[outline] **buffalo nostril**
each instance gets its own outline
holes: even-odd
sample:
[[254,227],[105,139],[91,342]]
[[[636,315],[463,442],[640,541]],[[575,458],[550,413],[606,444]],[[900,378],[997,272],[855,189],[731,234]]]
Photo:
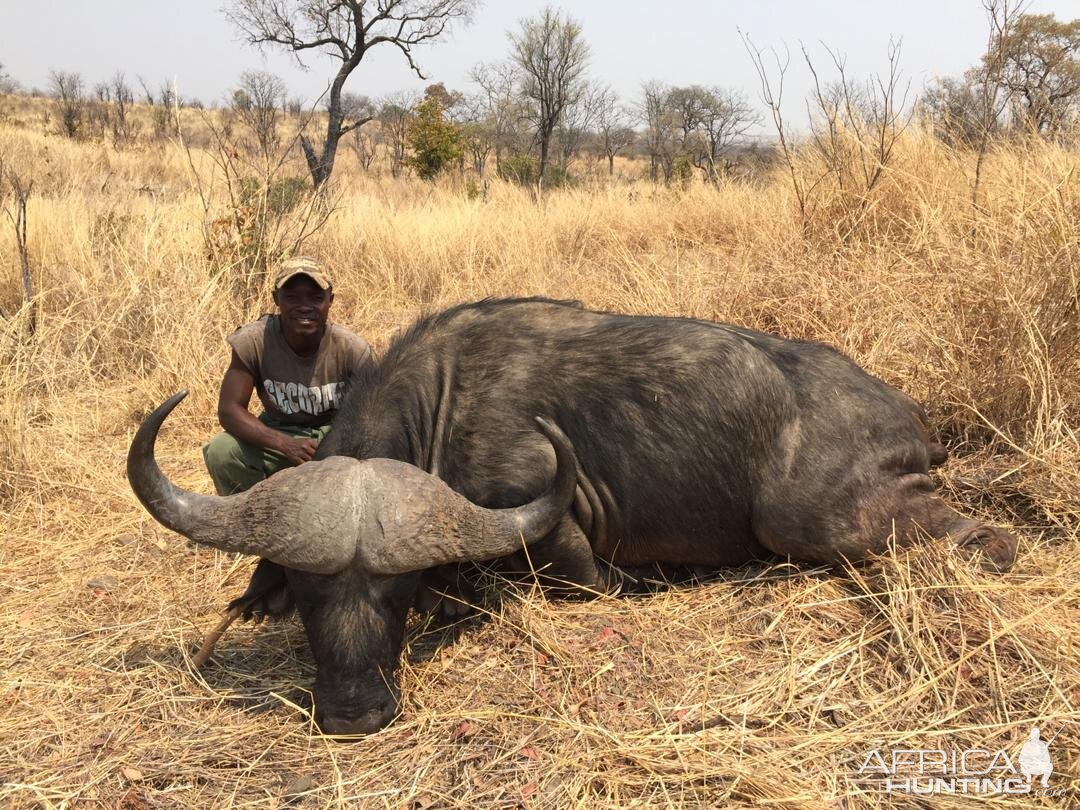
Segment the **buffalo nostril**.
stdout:
[[393,702],[377,708],[368,710],[355,717],[347,717],[339,715],[325,715],[318,719],[318,724],[322,732],[327,736],[342,737],[352,737],[374,733],[387,725],[396,716],[396,706]]

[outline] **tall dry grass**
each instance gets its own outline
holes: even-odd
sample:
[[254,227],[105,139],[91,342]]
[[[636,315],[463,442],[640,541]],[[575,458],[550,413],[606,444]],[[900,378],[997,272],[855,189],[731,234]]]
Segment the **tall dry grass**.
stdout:
[[[1004,576],[980,575],[936,545],[888,557],[867,569],[838,571],[766,563],[724,573],[717,582],[643,598],[560,604],[514,590],[455,635],[414,624],[402,675],[405,717],[378,735],[347,747],[317,736],[302,705],[313,667],[298,623],[233,629],[205,674],[190,670],[190,648],[244,582],[250,562],[187,547],[147,518],[123,480],[123,459],[132,432],[147,409],[183,386],[193,395],[162,433],[160,457],[169,475],[189,488],[210,489],[196,448],[215,430],[214,403],[226,356],[223,335],[270,306],[268,296],[245,305],[206,247],[203,210],[186,153],[173,143],[124,149],[51,137],[29,119],[0,124],[0,156],[33,183],[28,240],[37,291],[35,332],[21,294],[13,232],[0,221],[0,617],[5,665],[0,698],[0,799],[17,806],[225,806],[295,802],[403,807],[709,805],[885,806],[890,798],[855,774],[866,751],[886,747],[1018,748],[1033,723],[1054,734],[1055,785],[1080,797],[1080,552],[1080,313],[1080,153],[1035,141],[994,151],[985,169],[979,209],[969,203],[972,160],[915,131],[905,136],[872,200],[853,200],[825,182],[812,220],[800,223],[783,173],[749,184],[668,189],[635,183],[558,191],[536,205],[521,189],[494,184],[486,199],[470,199],[459,188],[367,177],[341,166],[337,212],[306,246],[336,269],[334,316],[381,347],[420,312],[488,295],[548,294],[620,311],[694,315],[832,343],[927,405],[934,427],[954,451],[940,482],[966,510],[1012,528],[1023,538],[1016,568]],[[212,161],[194,149],[194,169],[205,177]]]

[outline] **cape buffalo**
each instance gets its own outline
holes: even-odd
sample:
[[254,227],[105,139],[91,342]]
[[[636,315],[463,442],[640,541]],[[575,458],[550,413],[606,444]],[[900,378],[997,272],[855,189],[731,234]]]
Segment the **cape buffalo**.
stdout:
[[860,559],[926,534],[946,537],[1000,569],[1012,563],[1016,542],[1008,532],[961,516],[934,494],[928,468],[944,459],[944,448],[930,440],[920,405],[825,345],[789,340],[744,328],[684,318],[639,317],[586,310],[576,303],[532,298],[467,303],[421,319],[395,339],[382,359],[353,384],[314,461],[275,476],[246,493],[226,498],[198,496],[173,488],[153,462],[153,437],[178,398],[168,401],[141,427],[129,454],[129,479],[152,516],[194,541],[263,557],[245,596],[265,612],[284,612],[296,601],[317,666],[316,719],[325,733],[344,734],[372,732],[393,719],[398,702],[395,674],[407,611],[421,593],[421,571],[447,562],[499,558],[529,543],[529,563],[551,581],[595,591],[613,588],[619,568],[663,564],[718,567],[736,565],[773,553],[818,563]]

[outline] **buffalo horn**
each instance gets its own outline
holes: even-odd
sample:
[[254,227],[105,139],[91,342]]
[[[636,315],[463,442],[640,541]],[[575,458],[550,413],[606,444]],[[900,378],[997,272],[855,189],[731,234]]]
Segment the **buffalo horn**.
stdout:
[[387,459],[360,460],[336,456],[285,470],[242,493],[226,497],[200,495],[177,488],[162,473],[154,457],[155,438],[165,418],[188,393],[182,390],[158,407],[139,428],[128,452],[127,474],[134,493],[157,521],[191,540],[226,551],[256,555],[293,569],[322,574],[339,572],[355,560],[372,573],[397,574],[452,562],[489,559],[507,554],[548,534],[568,509],[576,486],[575,459],[570,442],[558,428],[537,418],[541,430],[556,447],[557,471],[550,491],[529,503],[510,509],[486,509],[471,503],[437,478],[409,464]]
[[367,462],[381,486],[367,488],[374,497],[370,513],[378,516],[378,527],[366,532],[359,551],[365,567],[374,572],[393,574],[419,570],[448,563],[489,560],[512,553],[548,534],[569,510],[577,486],[576,459],[571,442],[556,425],[536,416],[537,426],[554,447],[556,460],[555,476],[547,492],[538,498],[521,506],[502,509],[491,509],[478,506],[452,490],[441,480],[415,467],[384,459],[373,459]]

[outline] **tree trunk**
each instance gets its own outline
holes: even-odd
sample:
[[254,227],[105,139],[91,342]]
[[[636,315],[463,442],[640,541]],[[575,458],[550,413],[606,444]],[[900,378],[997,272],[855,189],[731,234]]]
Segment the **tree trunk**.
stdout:
[[715,188],[719,188],[719,181],[718,174],[716,169],[715,160],[712,155],[709,155],[707,161],[707,179]]
[[538,193],[542,193],[548,160],[548,153],[550,137],[550,132],[541,134],[540,147],[540,157],[538,170],[537,187]]
[[609,178],[613,178],[614,164],[614,153],[608,153]]
[[301,145],[312,180],[314,188],[318,190],[328,177],[329,173],[326,169],[324,161],[316,154],[313,146],[305,134],[300,136]]
[[301,144],[316,191],[330,178],[336,159],[336,152],[341,138],[344,119],[341,106],[341,96],[343,87],[350,74],[359,63],[364,53],[363,49],[357,48],[349,60],[343,63],[330,87],[328,98],[328,111],[327,128],[321,155],[316,155],[314,147],[305,136],[301,135]]

